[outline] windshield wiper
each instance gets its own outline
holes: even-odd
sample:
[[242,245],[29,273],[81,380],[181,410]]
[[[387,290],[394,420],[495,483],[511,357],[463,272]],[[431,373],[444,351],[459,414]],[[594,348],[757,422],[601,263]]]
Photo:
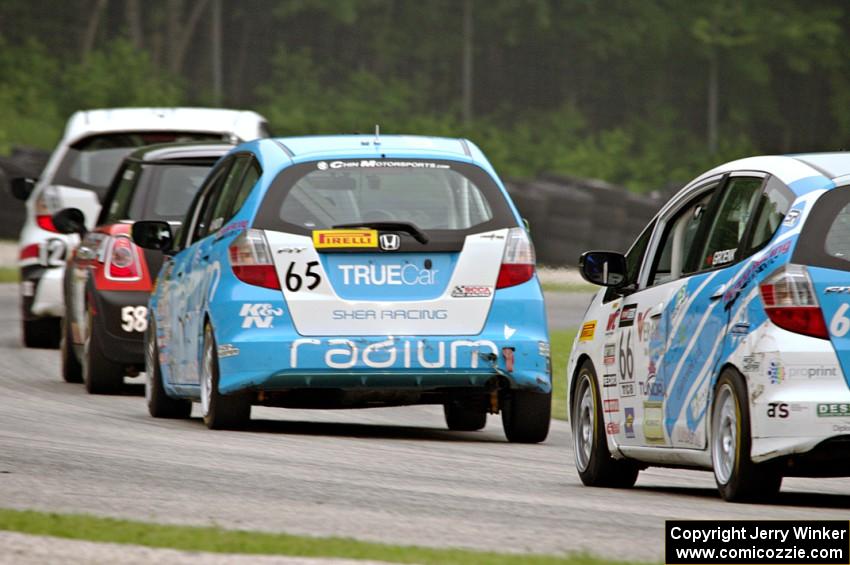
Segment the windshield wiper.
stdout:
[[408,233],[415,239],[422,244],[427,244],[429,240],[428,236],[419,228],[412,223],[408,222],[382,221],[366,221],[362,222],[357,222],[333,225],[332,228],[336,229],[353,228],[363,227],[381,230],[398,231],[402,231]]

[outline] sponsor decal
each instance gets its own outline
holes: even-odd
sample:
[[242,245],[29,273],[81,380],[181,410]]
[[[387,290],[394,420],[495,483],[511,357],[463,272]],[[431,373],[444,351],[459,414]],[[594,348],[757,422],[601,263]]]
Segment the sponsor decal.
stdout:
[[550,343],[545,341],[538,341],[538,351],[539,355],[548,358],[550,357]]
[[743,372],[748,373],[754,373],[759,371],[760,367],[760,362],[753,355],[749,355],[742,358],[742,368]]
[[384,310],[368,309],[360,309],[348,310],[340,309],[331,311],[332,319],[336,321],[349,320],[444,320],[448,318],[448,311],[444,309],[388,309]]
[[679,443],[697,446],[701,446],[702,444],[696,431],[684,428],[678,428],[676,431],[676,439],[678,443]]
[[843,294],[850,293],[850,286],[831,286],[825,288],[824,292],[827,294],[836,293]]
[[789,227],[793,227],[797,222],[801,214],[801,210],[797,209],[791,209],[787,214],[784,219],[782,223],[785,226]]
[[817,417],[835,417],[850,416],[850,403],[825,403],[817,405]]
[[121,329],[126,332],[144,332],[147,328],[148,322],[146,306],[125,306],[120,309],[121,321]]
[[248,222],[244,220],[234,222],[227,225],[217,233],[216,240],[220,239],[234,232],[243,230],[247,228]]
[[797,365],[783,364],[778,361],[771,361],[768,367],[767,373],[770,384],[780,384],[790,379],[801,380],[812,380],[824,378],[831,378],[839,376],[839,370],[837,366],[821,365]]
[[634,426],[634,422],[635,416],[633,407],[625,407],[624,410],[624,429],[626,438],[635,438]]
[[717,251],[708,257],[706,262],[708,266],[717,266],[730,263],[734,261],[737,248]]
[[314,247],[317,249],[328,248],[377,248],[378,244],[378,234],[377,230],[365,229],[340,229],[338,230],[314,230],[312,234]]
[[450,166],[446,164],[427,162],[401,161],[395,161],[368,159],[354,161],[319,161],[316,165],[317,169],[322,171],[329,170],[360,168],[405,168],[428,169],[450,169]]
[[[364,345],[363,341],[340,338],[321,339],[315,338],[300,338],[293,341],[290,348],[290,368],[299,368],[299,359],[306,353],[315,353],[316,349],[323,353],[323,365],[333,369],[350,369],[359,364],[374,369],[389,368],[400,364],[400,368],[435,369],[466,367],[474,369],[478,368],[480,358],[492,363],[497,359],[498,349],[495,343],[489,340],[454,340],[449,342],[428,340],[398,340],[392,336],[385,340]],[[468,358],[468,365],[462,362]]]
[[303,246],[290,246],[288,247],[283,247],[277,250],[277,253],[296,254],[302,253],[307,248]]
[[603,411],[606,413],[612,413],[619,412],[619,399],[604,399],[603,402]]
[[580,333],[579,341],[592,341],[595,334],[596,320],[589,322],[582,325]]
[[218,346],[218,354],[219,358],[225,358],[229,357],[238,356],[241,351],[236,347],[231,344],[223,344]]
[[604,345],[603,364],[607,366],[614,365],[616,362],[616,345],[613,343],[609,343]]
[[624,305],[622,310],[620,314],[619,323],[620,328],[633,326],[636,315],[637,309],[637,304],[630,304],[628,305]]
[[768,418],[779,418],[784,419],[788,418],[789,414],[789,407],[787,403],[774,402],[770,402],[767,406],[767,411],[766,413]]
[[846,424],[837,424],[832,426],[832,430],[833,432],[844,433],[850,433],[850,425]]
[[452,290],[451,296],[457,298],[465,298],[469,297],[480,298],[490,297],[492,294],[492,287],[488,286],[464,285],[457,285]]
[[773,384],[781,384],[785,379],[785,374],[784,369],[779,363],[775,361],[771,361],[768,367],[767,375],[770,383]]
[[620,383],[620,396],[625,398],[626,397],[632,397],[636,395],[635,385],[636,384],[632,382]]
[[787,253],[790,249],[792,241],[785,241],[772,247],[761,259],[751,262],[724,294],[723,298],[724,304],[727,304],[736,298],[744,288],[746,288],[754,279],[758,275],[763,272],[768,268],[776,261],[778,257]]
[[[421,285],[428,286],[436,284],[436,275],[439,270],[421,268],[411,263],[393,265],[389,264],[350,265],[342,264],[336,266],[342,273],[342,281],[344,285],[391,286],[416,286]],[[489,287],[478,287],[487,289],[486,297],[490,295]]]
[[617,327],[617,322],[619,315],[619,311],[615,311],[610,314],[607,321],[606,330],[606,335],[608,335],[614,331]]
[[401,240],[399,234],[389,233],[379,235],[379,244],[381,249],[387,251],[393,251],[399,249]]
[[620,433],[620,426],[618,422],[609,422],[606,426],[606,433],[609,435],[616,435]]
[[617,374],[603,374],[603,387],[613,387],[617,385]]
[[651,373],[645,382],[639,382],[641,394],[645,396],[651,396],[657,398],[663,398],[665,395],[665,386],[663,382],[656,380],[656,373]]
[[652,323],[648,316],[650,309],[649,307],[643,312],[637,314],[637,337],[639,342],[645,342],[649,340],[651,332]]
[[643,432],[647,443],[656,444],[661,444],[665,443],[663,423],[663,413],[662,402],[658,401],[644,401],[644,408]]
[[257,328],[272,328],[273,324],[274,318],[283,314],[283,308],[275,308],[271,303],[243,303],[239,314],[243,319],[241,327],[246,328],[256,327]]
[[739,322],[734,324],[730,330],[730,334],[734,336],[746,336],[749,332],[750,324],[747,322]]

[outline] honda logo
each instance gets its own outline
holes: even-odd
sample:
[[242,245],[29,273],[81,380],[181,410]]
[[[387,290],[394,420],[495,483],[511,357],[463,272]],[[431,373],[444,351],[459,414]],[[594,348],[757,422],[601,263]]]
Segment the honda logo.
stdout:
[[399,249],[400,245],[400,236],[397,234],[384,234],[380,235],[379,241],[381,249],[387,251],[391,251]]

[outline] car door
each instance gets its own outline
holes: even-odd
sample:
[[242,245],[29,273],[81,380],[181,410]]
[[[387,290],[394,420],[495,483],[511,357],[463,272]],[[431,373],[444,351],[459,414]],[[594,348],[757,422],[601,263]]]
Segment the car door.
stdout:
[[612,312],[607,322],[604,367],[616,375],[616,386],[611,377],[603,377],[606,393],[605,411],[622,413],[623,424],[610,430],[622,445],[670,446],[671,442],[663,427],[663,407],[667,382],[674,368],[665,356],[671,332],[679,326],[686,302],[690,258],[722,178],[716,177],[691,189],[658,218],[635,290],[622,297],[618,308]]

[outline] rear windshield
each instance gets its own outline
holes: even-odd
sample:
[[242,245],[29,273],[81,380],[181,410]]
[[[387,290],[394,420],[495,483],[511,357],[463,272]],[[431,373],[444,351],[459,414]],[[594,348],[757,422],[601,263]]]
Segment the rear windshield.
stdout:
[[224,135],[210,133],[176,132],[164,131],[160,132],[129,132],[98,135],[87,137],[69,147],[51,183],[96,191],[100,200],[104,196],[111,181],[123,159],[136,148],[151,144],[177,142],[224,140]]
[[515,226],[516,222],[502,192],[489,175],[477,166],[450,161],[370,159],[313,162],[297,165],[283,170],[270,187],[255,222],[256,227],[309,235],[313,230],[363,222],[407,222],[425,232],[448,232],[463,234]]
[[140,168],[126,168],[121,180],[115,191],[104,204],[108,206],[108,212],[103,219],[103,223],[112,223],[122,220],[141,220],[182,221],[194,197],[216,160],[212,158],[207,160],[194,159],[184,162],[176,160],[172,163],[143,164]]
[[806,221],[794,253],[793,263],[850,271],[850,187],[842,187],[827,192],[817,200]]

